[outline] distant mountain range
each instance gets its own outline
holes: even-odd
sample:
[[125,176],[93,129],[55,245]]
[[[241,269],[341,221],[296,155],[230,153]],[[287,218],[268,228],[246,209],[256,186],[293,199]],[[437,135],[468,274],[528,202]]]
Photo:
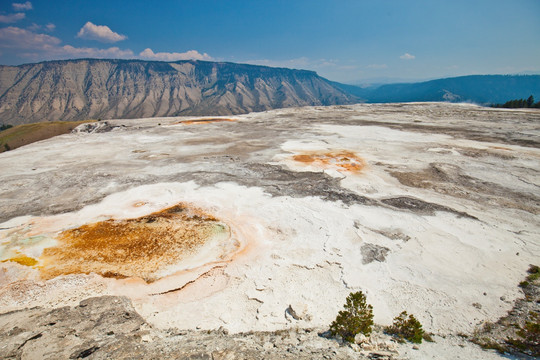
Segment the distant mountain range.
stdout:
[[531,95],[540,100],[540,75],[475,75],[441,79],[415,83],[402,83],[368,87],[362,87],[337,83],[332,83],[344,91],[356,96],[363,101],[373,103],[408,102],[442,101],[453,102],[471,102],[481,104],[503,103],[512,99],[526,99]]
[[315,105],[334,105],[364,102],[392,102],[433,101],[472,102],[481,104],[502,103],[512,99],[526,98],[531,95],[540,100],[540,75],[494,75],[457,77],[416,83],[388,84],[379,86],[361,87],[332,82],[311,71],[219,62],[193,61],[161,62],[155,61],[79,59],[80,60],[51,61],[17,66],[0,66],[0,123],[14,125],[46,121],[65,121],[93,119],[133,118],[184,115],[229,115],[287,107]]
[[0,123],[13,125],[45,121],[151,117],[183,115],[227,115],[294,106],[347,104],[359,101],[356,97],[342,90],[312,71],[296,70],[230,63],[197,61],[160,62],[154,61],[82,59],[80,60],[53,61],[15,66],[0,66]]

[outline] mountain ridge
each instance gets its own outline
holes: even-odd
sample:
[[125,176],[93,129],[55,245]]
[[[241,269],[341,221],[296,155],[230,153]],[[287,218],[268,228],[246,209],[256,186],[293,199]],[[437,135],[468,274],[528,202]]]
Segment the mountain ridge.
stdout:
[[526,98],[532,95],[536,98],[540,98],[540,75],[469,75],[457,77],[444,78],[420,82],[386,84],[370,87],[361,87],[352,85],[332,83],[336,86],[360,98],[365,102],[376,103],[441,101],[450,102],[471,102],[481,104],[503,103],[513,99]]
[[195,116],[230,115],[290,107],[351,104],[361,102],[376,103],[441,101],[446,102],[470,102],[485,105],[532,96],[540,100],[540,75],[472,75],[438,79],[420,82],[385,84],[376,86],[362,87],[330,81],[312,71],[225,62],[186,60],[172,62],[116,59],[87,59],[56,60],[18,65],[0,65],[0,123],[15,125],[48,121],[73,121],[93,119],[115,119],[191,115]]
[[45,121],[126,118],[189,115],[230,115],[295,106],[348,104],[357,102],[356,97],[336,87],[313,71],[221,62],[187,60],[171,62],[113,59],[79,59],[75,60],[58,60],[14,66],[0,65],[0,120],[13,125]]

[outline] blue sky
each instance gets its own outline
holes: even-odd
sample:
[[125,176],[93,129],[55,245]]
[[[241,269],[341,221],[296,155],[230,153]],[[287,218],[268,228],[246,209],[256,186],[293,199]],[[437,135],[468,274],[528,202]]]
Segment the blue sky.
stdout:
[[228,61],[314,70],[328,79],[350,83],[382,78],[415,80],[474,74],[503,74],[540,71],[540,0],[325,0],[244,0],[108,1],[2,0],[0,7],[0,64],[12,65],[45,60],[88,57],[105,58],[130,58],[171,61],[190,58],[203,60]]

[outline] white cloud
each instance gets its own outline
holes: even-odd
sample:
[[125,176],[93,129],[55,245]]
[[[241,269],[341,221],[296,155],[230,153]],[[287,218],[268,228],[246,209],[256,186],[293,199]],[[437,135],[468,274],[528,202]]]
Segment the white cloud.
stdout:
[[32,25],[28,26],[27,29],[33,32],[37,32],[39,30],[43,30],[49,32],[55,31],[56,25],[49,23],[48,24],[44,26],[36,24],[37,23],[32,23]]
[[195,50],[190,50],[186,52],[182,53],[172,52],[162,52],[154,53],[152,49],[146,48],[145,50],[139,53],[139,56],[144,59],[153,60],[166,61],[189,60],[213,60],[206,52],[202,54]]
[[0,28],[0,51],[5,50],[10,53],[29,60],[44,60],[78,58],[140,58],[154,60],[163,60],[168,61],[192,59],[203,60],[213,60],[207,53],[202,54],[195,50],[191,50],[183,53],[167,53],[165,52],[155,53],[148,47],[137,56],[131,49],[122,49],[118,47],[110,47],[105,49],[93,47],[77,47],[67,44],[64,45],[59,38],[43,33],[39,33],[38,30],[46,31],[55,29],[54,23],[43,26],[37,24],[33,24],[27,28],[22,28],[11,26]]
[[25,13],[17,13],[13,14],[5,15],[0,15],[0,23],[12,23],[16,22],[25,18]]
[[61,40],[52,36],[44,34],[38,34],[28,30],[16,27],[11,26],[4,28],[0,28],[0,48],[19,49],[30,49],[40,51],[44,51],[59,45]]
[[106,49],[90,48],[80,48],[74,47],[70,45],[65,45],[55,49],[48,54],[53,55],[60,57],[75,57],[79,58],[83,57],[94,58],[133,58],[134,54],[132,50],[128,49],[121,49],[117,47],[111,47]]
[[400,59],[407,60],[411,60],[415,59],[415,56],[408,53],[406,53],[402,55],[401,54]]
[[78,32],[77,37],[90,40],[94,40],[102,42],[109,42],[109,43],[121,41],[127,39],[127,36],[123,35],[117,33],[112,31],[108,26],[100,25],[96,25],[88,21]]
[[373,69],[384,69],[388,68],[387,64],[371,64],[367,66],[368,68]]
[[34,32],[41,29],[41,26],[35,23],[32,23],[32,25],[28,26],[27,29]]
[[33,8],[32,3],[29,1],[24,2],[26,3],[12,3],[13,8],[17,11],[19,11],[32,10]]
[[89,57],[90,58],[135,58],[133,51],[129,49],[121,49],[117,47],[112,47],[104,49],[84,47],[80,48],[74,47],[70,45],[61,45],[61,40],[53,36],[33,32],[29,30],[11,26],[4,28],[0,28],[0,49],[9,49],[11,53],[16,54],[24,58],[29,58],[37,60],[50,59],[73,58]]

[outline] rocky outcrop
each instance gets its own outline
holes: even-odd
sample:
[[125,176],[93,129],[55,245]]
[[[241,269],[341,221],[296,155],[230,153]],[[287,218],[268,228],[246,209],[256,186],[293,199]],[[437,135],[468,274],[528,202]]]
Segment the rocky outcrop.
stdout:
[[196,61],[160,62],[153,61],[80,59],[82,60],[53,61],[15,66],[0,66],[0,122],[13,125],[45,121],[152,117],[184,115],[226,115],[296,106],[345,104],[355,102],[355,97],[341,90],[314,72],[240,64]]
[[0,315],[0,337],[4,345],[0,351],[0,357],[4,359],[60,358],[69,359],[83,358],[107,348],[116,347],[126,343],[137,343],[145,333],[144,330],[145,322],[135,311],[129,300],[123,297],[104,296],[85,300],[75,307],[63,307],[52,310],[41,308],[35,308],[7,313]]
[[387,338],[380,344],[363,345],[362,352],[357,345],[347,346],[336,339],[330,339],[311,329],[284,330],[272,332],[257,332],[230,334],[224,329],[201,331],[190,331],[171,329],[164,331],[153,328],[139,316],[128,299],[124,297],[103,296],[86,299],[74,307],[63,307],[54,309],[34,308],[0,314],[0,358],[5,359],[158,359],[312,359],[366,359],[371,358],[394,359],[397,354],[395,347]]
[[102,122],[95,122],[85,123],[75,128],[72,132],[75,133],[103,133],[108,132],[121,127],[122,126],[113,125],[110,123],[106,121]]
[[[528,271],[529,275],[519,285],[523,292],[524,297],[516,300],[512,309],[506,316],[502,317],[495,322],[484,321],[471,336],[470,340],[485,349],[494,349],[501,353],[509,353],[515,355],[516,358],[528,360],[537,359],[540,357],[540,270],[538,266],[531,265]],[[504,297],[501,301],[508,301]]]

